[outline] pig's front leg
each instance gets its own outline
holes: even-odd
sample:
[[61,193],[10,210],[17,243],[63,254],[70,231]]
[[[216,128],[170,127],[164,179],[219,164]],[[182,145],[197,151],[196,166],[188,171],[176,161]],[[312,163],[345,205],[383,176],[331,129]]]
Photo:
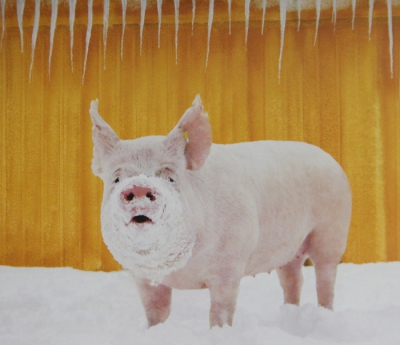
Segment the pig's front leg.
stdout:
[[240,279],[236,282],[227,284],[219,285],[213,285],[209,286],[210,294],[211,298],[210,321],[210,327],[218,326],[222,327],[225,323],[232,327],[233,317],[236,306],[236,301],[239,289]]
[[144,307],[149,327],[156,325],[165,321],[168,317],[170,313],[171,297],[171,288],[161,284],[154,286],[150,285],[148,281],[144,280],[136,280],[139,289],[141,300]]

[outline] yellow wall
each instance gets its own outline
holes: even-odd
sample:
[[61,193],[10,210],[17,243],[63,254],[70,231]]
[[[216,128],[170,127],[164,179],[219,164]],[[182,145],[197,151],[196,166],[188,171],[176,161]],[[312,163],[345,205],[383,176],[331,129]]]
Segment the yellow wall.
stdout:
[[[260,33],[260,11],[253,8],[247,46],[244,42],[243,7],[234,1],[234,23],[229,36],[225,2],[217,1],[217,12],[212,31],[209,64],[205,71],[208,2],[198,0],[198,14],[193,35],[191,31],[191,1],[182,4],[179,38],[178,65],[175,62],[173,7],[165,3],[161,36],[161,49],[157,48],[156,9],[148,9],[143,41],[143,55],[139,56],[139,11],[128,10],[123,60],[120,59],[121,20],[119,4],[112,3],[106,55],[107,69],[103,69],[102,2],[94,1],[96,10],[84,86],[81,79],[84,60],[87,6],[78,7],[74,45],[74,71],[70,72],[68,6],[60,6],[50,77],[48,73],[49,33],[49,7],[43,8],[31,83],[28,78],[31,52],[30,47],[33,17],[33,1],[27,1],[24,33],[25,49],[21,54],[15,7],[7,8],[7,26],[0,58],[0,265],[71,266],[78,268],[111,270],[118,267],[102,242],[99,220],[102,184],[91,172],[92,140],[88,110],[91,99],[100,98],[100,112],[123,139],[152,134],[167,134],[199,92],[211,118],[214,142],[222,143],[266,139],[302,140],[321,146],[341,163],[349,176],[354,196],[354,208],[348,247],[344,260],[357,263],[400,259],[400,185],[399,45],[394,42],[395,75],[390,79],[386,7],[376,8],[371,41],[368,37],[367,7],[364,1],[358,8],[355,30],[351,31],[351,10],[341,11],[334,34],[330,11],[323,12],[317,45],[313,45],[315,29],[314,11],[305,12],[299,33],[295,13],[288,16],[280,84],[278,81],[278,63],[280,39],[279,14],[277,9],[268,10],[265,34]],[[395,37],[400,34],[400,19],[396,16],[393,21]]]

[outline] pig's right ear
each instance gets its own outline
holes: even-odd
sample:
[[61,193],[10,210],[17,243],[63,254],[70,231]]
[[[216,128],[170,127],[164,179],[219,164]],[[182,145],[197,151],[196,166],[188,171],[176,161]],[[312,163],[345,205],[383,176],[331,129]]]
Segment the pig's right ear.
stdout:
[[102,166],[102,162],[105,158],[111,154],[119,140],[118,136],[116,134],[112,129],[101,117],[98,112],[98,99],[91,102],[90,110],[89,111],[93,125],[92,130],[92,136],[94,144],[93,156],[92,165],[92,170],[95,175],[101,177],[103,171]]

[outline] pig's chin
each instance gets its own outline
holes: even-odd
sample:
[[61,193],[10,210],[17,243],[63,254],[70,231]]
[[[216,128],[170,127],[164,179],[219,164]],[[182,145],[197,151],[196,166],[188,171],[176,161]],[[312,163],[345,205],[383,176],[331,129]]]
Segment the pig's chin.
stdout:
[[195,235],[189,225],[177,192],[172,188],[158,186],[164,200],[159,210],[153,214],[137,214],[133,215],[123,211],[118,206],[118,191],[112,194],[108,202],[102,210],[102,231],[104,240],[116,260],[125,268],[131,271],[136,277],[147,279],[153,284],[161,283],[165,276],[184,267],[191,256],[195,240]]

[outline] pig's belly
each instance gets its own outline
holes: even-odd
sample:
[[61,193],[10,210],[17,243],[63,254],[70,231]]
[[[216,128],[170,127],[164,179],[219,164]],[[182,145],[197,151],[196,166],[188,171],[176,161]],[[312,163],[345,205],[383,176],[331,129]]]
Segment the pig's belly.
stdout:
[[288,243],[276,243],[272,246],[270,241],[259,244],[248,260],[245,270],[245,275],[251,275],[253,276],[259,273],[269,273],[275,269],[286,265],[297,257],[306,255],[307,251],[307,237],[308,233],[304,231],[293,239]]
[[[300,231],[296,234],[291,234],[291,240],[289,245],[287,241],[277,241],[269,236],[260,238],[263,240],[258,245],[248,259],[245,271],[241,273],[243,277],[246,276],[269,272],[286,264],[293,260],[296,256],[305,254],[307,250],[307,237],[308,233],[304,228],[304,231]],[[215,268],[219,265],[216,262],[212,264],[212,253],[208,252],[207,255],[201,255],[193,257],[189,260],[187,266],[180,270],[172,273],[164,278],[162,284],[177,289],[200,289],[207,288],[207,282],[210,276],[215,276]],[[232,266],[237,267],[236,262],[232,262]]]

